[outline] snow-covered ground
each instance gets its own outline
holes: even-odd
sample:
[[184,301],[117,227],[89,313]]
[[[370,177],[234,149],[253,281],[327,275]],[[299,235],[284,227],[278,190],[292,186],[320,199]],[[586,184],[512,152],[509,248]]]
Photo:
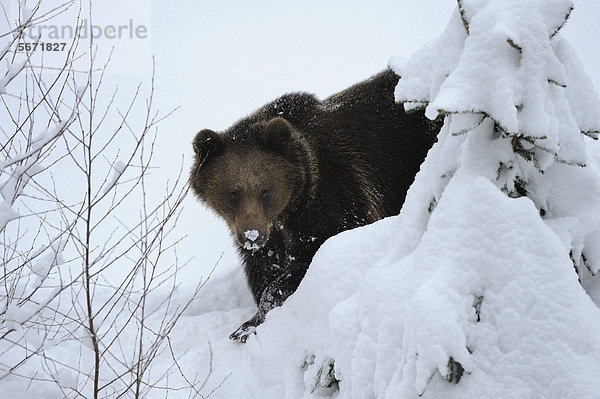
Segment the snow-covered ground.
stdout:
[[[170,335],[173,350],[186,377],[200,381],[209,376],[201,394],[217,398],[288,398],[311,397],[364,398],[596,398],[600,389],[600,290],[596,281],[581,269],[582,289],[569,254],[578,261],[583,250],[589,261],[600,260],[594,249],[597,243],[600,148],[589,137],[563,136],[558,126],[599,127],[597,103],[589,100],[591,83],[583,81],[566,43],[528,53],[530,35],[546,21],[560,20],[563,1],[554,0],[556,15],[533,16],[523,21],[500,21],[493,33],[510,37],[524,49],[521,71],[511,63],[515,49],[507,44],[498,51],[480,52],[498,45],[498,38],[481,35],[497,21],[488,7],[473,22],[473,40],[467,41],[456,13],[448,24],[455,2],[442,0],[416,5],[412,2],[343,2],[285,5],[271,1],[259,4],[189,3],[179,9],[166,2],[152,2],[152,50],[157,56],[157,96],[162,107],[184,106],[161,126],[161,150],[156,153],[161,176],[176,175],[182,151],[189,157],[193,133],[201,128],[221,129],[272,98],[291,90],[308,90],[324,97],[384,68],[391,54],[407,59],[448,25],[443,41],[428,47],[444,54],[423,68],[427,47],[404,66],[396,57],[390,63],[416,79],[398,90],[403,99],[433,101],[428,113],[482,110],[504,122],[503,128],[535,135],[539,120],[507,114],[505,101],[523,99],[523,84],[546,98],[539,106],[547,118],[548,146],[558,158],[586,162],[588,169],[556,163],[556,157],[539,152],[546,173],[537,179],[534,168],[510,152],[506,142],[485,136],[494,127],[472,115],[449,118],[409,193],[401,215],[333,237],[321,248],[299,289],[282,307],[271,311],[256,335],[243,344],[230,341],[227,335],[256,312],[226,226],[189,197],[177,230],[188,237],[180,246],[181,258],[195,256],[173,301],[183,303],[198,281],[218,262],[215,272]],[[600,7],[594,0],[576,0],[574,13],[561,33],[577,52],[595,87],[600,87],[600,49],[598,44]],[[0,392],[14,392],[17,397],[61,397],[61,392],[41,384],[25,385],[17,377],[0,381]],[[572,95],[557,93],[560,89],[536,86],[542,73],[552,73],[553,80],[570,83],[575,78],[580,89]],[[513,193],[515,176],[532,178],[531,198],[509,198],[501,189]],[[447,382],[449,357],[464,366],[465,373],[458,385]],[[90,344],[82,338],[82,343],[52,347],[66,359]],[[509,96],[487,99],[490,86],[509,91]],[[514,163],[498,180],[495,175],[498,161]],[[170,354],[164,353],[154,363],[157,371],[171,363]],[[63,386],[73,385],[73,376],[66,369],[59,372]],[[464,1],[471,18],[480,11],[473,1]],[[168,392],[169,398],[190,397],[189,390]],[[111,76],[127,90],[130,77]],[[539,60],[556,53],[560,65]],[[460,97],[466,82],[477,88]],[[171,370],[173,384],[182,383],[178,372]]]

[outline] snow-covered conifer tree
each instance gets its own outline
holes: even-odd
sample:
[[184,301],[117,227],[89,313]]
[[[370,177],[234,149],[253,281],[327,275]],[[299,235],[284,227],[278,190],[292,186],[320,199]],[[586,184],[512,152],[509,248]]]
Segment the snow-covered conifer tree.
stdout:
[[533,200],[541,215],[547,221],[568,217],[575,217],[570,226],[551,224],[571,236],[570,249],[575,266],[595,274],[600,267],[597,240],[600,236],[598,231],[600,182],[585,147],[590,138],[597,139],[600,128],[600,101],[572,48],[558,33],[567,20],[573,7],[571,1],[461,1],[454,24],[458,26],[458,15],[463,26],[462,31],[451,23],[446,34],[420,51],[405,68],[395,67],[404,76],[397,88],[397,100],[407,103],[407,110],[426,105],[429,117],[446,116],[446,124],[439,138],[444,153],[439,162],[441,182],[431,200],[435,205],[449,177],[457,173],[472,173],[486,177],[511,197],[526,196]]
[[[408,205],[407,215],[413,205],[427,222],[416,250],[415,268],[432,273],[411,296],[412,314],[417,316],[408,345],[413,347],[415,369],[415,390],[420,396],[426,392],[436,366],[444,377],[456,381],[456,375],[444,363],[447,357],[463,362],[468,373],[492,372],[495,383],[513,373],[487,370],[481,358],[502,349],[500,342],[481,344],[493,336],[516,348],[513,356],[543,365],[542,358],[560,353],[560,349],[526,344],[535,330],[522,329],[520,335],[512,336],[519,325],[534,325],[538,318],[546,319],[545,339],[563,342],[556,346],[566,350],[563,360],[576,352],[577,342],[562,335],[573,326],[551,319],[558,312],[572,312],[582,327],[590,323],[589,338],[598,327],[598,312],[579,285],[572,264],[598,304],[595,274],[599,270],[600,184],[597,140],[600,129],[600,102],[574,51],[559,33],[574,7],[570,0],[536,1],[460,1],[445,33],[416,53],[405,66],[397,65],[392,57],[390,64],[402,77],[395,94],[408,110],[424,107],[429,118],[444,117],[445,124],[416,184],[422,200]],[[521,377],[516,392],[547,392],[539,397],[586,397],[586,387],[572,375],[569,389],[557,388],[544,367],[531,378]],[[556,378],[582,366],[584,362],[575,356],[558,368],[563,368]],[[489,382],[486,389],[473,389],[479,398],[499,395]],[[593,357],[597,368],[598,342],[593,342]],[[470,304],[473,310],[467,318],[459,314]],[[500,198],[500,192],[511,198],[527,197],[516,202]],[[535,293],[541,285],[555,288]],[[503,320],[507,307],[514,313]],[[429,189],[430,200],[424,202]]]

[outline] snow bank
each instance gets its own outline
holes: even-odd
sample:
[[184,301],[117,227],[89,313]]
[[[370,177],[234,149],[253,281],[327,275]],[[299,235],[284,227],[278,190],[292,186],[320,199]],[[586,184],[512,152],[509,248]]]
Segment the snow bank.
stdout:
[[[231,377],[230,384],[241,389],[229,393],[225,385],[223,395],[242,395],[246,387],[240,381],[250,380],[255,398],[282,398],[315,397],[336,391],[335,384],[327,389],[322,382],[332,363],[333,371],[325,381],[340,380],[336,398],[441,398],[477,397],[482,398],[592,398],[600,388],[596,374],[600,367],[600,313],[581,287],[558,237],[542,220],[530,199],[509,199],[485,178],[465,177],[452,180],[446,189],[417,248],[410,254],[398,259],[389,252],[390,243],[404,233],[397,230],[401,216],[342,234],[330,240],[321,248],[299,289],[282,308],[271,311],[254,339],[238,349],[249,357]],[[458,385],[451,385],[444,378],[449,356],[462,363],[467,373]]]

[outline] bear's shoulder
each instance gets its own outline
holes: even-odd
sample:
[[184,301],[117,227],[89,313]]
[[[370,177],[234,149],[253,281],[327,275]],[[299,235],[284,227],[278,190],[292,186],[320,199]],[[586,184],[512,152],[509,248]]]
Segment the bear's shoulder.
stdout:
[[261,110],[262,117],[267,120],[272,118],[279,117],[284,118],[296,127],[304,126],[312,120],[319,112],[321,102],[314,94],[305,92],[292,92],[283,95],[271,102],[265,105]]
[[354,113],[359,112],[365,112],[370,113],[377,110],[389,109],[396,113],[399,106],[395,101],[394,96],[395,87],[400,78],[393,71],[388,69],[373,76],[342,91],[325,98],[322,102],[322,107],[331,111],[339,110],[344,112],[347,111]]
[[271,120],[279,117],[284,119],[297,129],[302,130],[313,125],[319,118],[320,102],[318,98],[313,94],[305,92],[292,92],[283,95],[273,101],[266,104],[251,114],[239,120],[224,132],[223,136],[232,148],[240,144],[253,144],[255,141],[255,134],[263,129],[267,124]]

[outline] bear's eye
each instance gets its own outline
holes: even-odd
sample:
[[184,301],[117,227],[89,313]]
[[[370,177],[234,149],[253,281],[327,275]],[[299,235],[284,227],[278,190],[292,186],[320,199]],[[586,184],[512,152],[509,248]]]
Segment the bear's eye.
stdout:
[[261,199],[266,201],[267,200],[269,199],[270,193],[268,189],[264,189],[266,190],[263,190],[261,195]]
[[229,198],[232,202],[236,202],[239,198],[239,193],[238,191],[234,191],[229,193]]

